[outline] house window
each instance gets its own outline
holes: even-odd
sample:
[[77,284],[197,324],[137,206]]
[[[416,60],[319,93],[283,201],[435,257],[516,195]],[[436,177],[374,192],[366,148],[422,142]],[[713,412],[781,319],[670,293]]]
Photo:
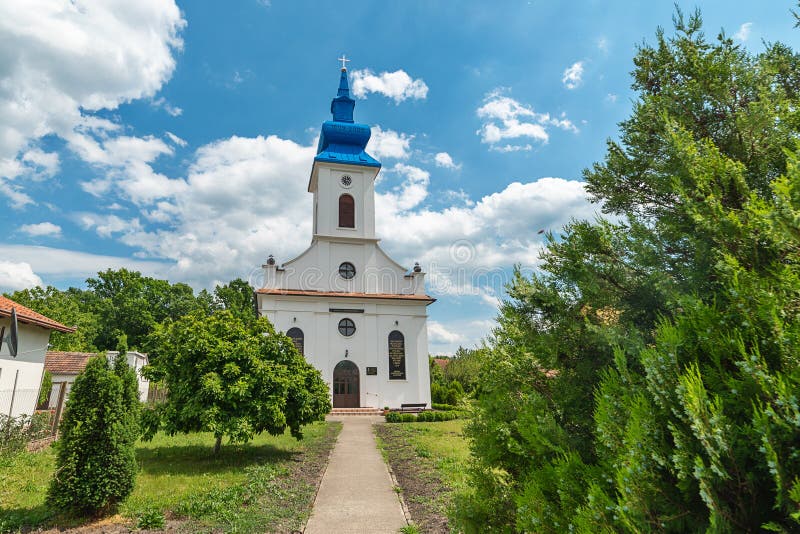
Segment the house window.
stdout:
[[342,278],[349,280],[355,277],[356,272],[355,268],[353,264],[349,262],[343,262],[339,267],[339,273]]
[[302,330],[296,327],[292,327],[285,333],[292,341],[298,351],[302,355],[304,355],[304,334]]
[[338,331],[344,336],[348,337],[354,334],[356,329],[355,324],[352,320],[348,318],[344,318],[339,321],[338,326]]
[[338,226],[342,228],[355,228],[355,200],[350,194],[344,194],[339,197],[339,222]]

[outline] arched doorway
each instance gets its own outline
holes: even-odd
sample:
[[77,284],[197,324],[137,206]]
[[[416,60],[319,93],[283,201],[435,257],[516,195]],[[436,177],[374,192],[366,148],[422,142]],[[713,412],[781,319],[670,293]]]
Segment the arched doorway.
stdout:
[[357,408],[360,406],[359,399],[359,369],[354,363],[348,360],[341,360],[335,367],[333,373],[333,408]]

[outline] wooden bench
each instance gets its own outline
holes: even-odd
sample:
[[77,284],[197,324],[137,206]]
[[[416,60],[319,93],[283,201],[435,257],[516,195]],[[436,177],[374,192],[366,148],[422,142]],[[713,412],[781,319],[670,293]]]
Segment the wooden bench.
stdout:
[[426,410],[427,403],[402,403],[400,411],[403,412],[420,412]]

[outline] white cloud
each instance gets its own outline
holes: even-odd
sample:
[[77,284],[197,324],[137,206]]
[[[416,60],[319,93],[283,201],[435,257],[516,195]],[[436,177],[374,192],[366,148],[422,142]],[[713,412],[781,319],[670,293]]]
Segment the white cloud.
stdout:
[[163,97],[160,97],[151,101],[153,107],[162,109],[171,116],[175,117],[179,116],[183,113],[183,109],[177,106],[174,106]]
[[449,330],[439,322],[431,320],[429,320],[427,327],[430,342],[435,345],[440,344],[446,344],[450,345],[457,344],[464,341],[464,336]]
[[47,153],[37,147],[26,152],[22,156],[21,160],[34,168],[34,172],[39,172],[46,177],[52,177],[57,173],[60,167],[60,158],[58,153],[54,152]]
[[610,93],[609,92],[605,98],[606,101],[611,103],[613,104],[617,102],[618,96],[617,94]]
[[440,152],[435,155],[434,160],[437,167],[441,167],[453,170],[457,170],[461,168],[461,164],[455,164],[451,156],[446,152]]
[[7,291],[15,291],[43,285],[41,278],[35,274],[29,263],[25,262],[0,261],[0,290]]
[[576,88],[582,84],[582,78],[584,70],[584,65],[582,61],[578,61],[573,64],[563,72],[562,81],[566,88],[571,90]]
[[[262,263],[269,252],[284,260],[301,250],[303,238],[311,233],[311,196],[306,191],[309,164],[315,153],[314,146],[304,146],[275,136],[248,138],[234,137],[208,144],[198,149],[185,179],[171,181],[182,185],[165,192],[151,210],[143,211],[144,220],[137,218],[127,219],[114,215],[81,213],[79,223],[105,237],[111,237],[139,251],[141,257],[166,260],[170,263],[169,278],[207,287],[211,280],[228,280],[238,276],[247,278],[251,270]],[[119,195],[127,200],[134,200],[142,193],[123,188],[111,188],[102,195]],[[160,223],[165,226],[151,228],[149,222]]]
[[372,126],[372,133],[366,149],[367,152],[380,160],[384,158],[407,159],[410,154],[410,143],[414,136],[396,132],[390,129],[383,131],[379,125]]
[[741,25],[738,31],[734,34],[734,38],[743,42],[747,41],[750,36],[753,24],[752,22],[746,22]]
[[427,98],[428,87],[422,79],[412,79],[403,69],[392,72],[383,72],[377,75],[368,69],[352,71],[351,78],[351,86],[353,94],[358,98],[366,98],[368,93],[378,93],[392,99],[398,104],[407,99],[423,99]]
[[597,43],[597,47],[603,54],[608,54],[608,53],[610,49],[610,44],[607,38],[603,36],[598,39],[596,45]]
[[20,231],[27,234],[32,237],[39,237],[43,236],[52,237],[60,237],[62,230],[60,226],[50,222],[40,222],[42,223],[31,224],[27,224],[20,226]]
[[185,147],[187,145],[187,141],[179,137],[173,133],[168,131],[164,134],[173,142],[173,144],[177,145],[181,147]]
[[[170,265],[164,262],[144,261],[128,257],[110,256],[50,247],[27,245],[12,245],[0,244],[0,257],[11,258],[12,263],[23,262],[30,265],[35,273],[43,277],[48,284],[54,284],[62,280],[82,280],[90,276],[94,276],[100,270],[125,268],[142,272],[144,275],[162,278],[168,278]],[[40,282],[31,285],[40,285]]]
[[475,133],[481,136],[481,141],[490,145],[493,150],[504,152],[523,150],[529,150],[533,147],[530,143],[520,144],[500,144],[503,140],[525,138],[544,143],[549,141],[548,127],[552,126],[575,133],[580,130],[562,113],[559,117],[553,117],[548,113],[537,113],[531,107],[505,95],[503,89],[496,89],[485,96],[483,105],[477,109],[477,115],[484,120],[483,126]]
[[29,2],[0,2],[0,40],[3,44],[0,56],[0,180],[0,192],[5,193],[16,208],[33,202],[20,184],[11,182],[25,171],[14,162],[26,161],[42,167],[47,175],[58,170],[54,158],[44,159],[30,148],[38,138],[51,134],[59,136],[81,157],[92,163],[103,159],[103,149],[96,136],[116,132],[120,126],[92,114],[99,110],[114,110],[122,103],[153,96],[171,75],[175,67],[174,52],[183,46],[179,34],[185,23],[178,8],[172,0],[113,3],[77,1],[33,0]]

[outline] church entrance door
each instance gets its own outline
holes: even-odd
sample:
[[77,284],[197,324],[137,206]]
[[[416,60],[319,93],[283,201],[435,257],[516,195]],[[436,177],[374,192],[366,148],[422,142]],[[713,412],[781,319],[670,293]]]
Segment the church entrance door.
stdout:
[[354,363],[348,360],[343,360],[336,365],[333,372],[333,408],[359,408],[359,369]]

